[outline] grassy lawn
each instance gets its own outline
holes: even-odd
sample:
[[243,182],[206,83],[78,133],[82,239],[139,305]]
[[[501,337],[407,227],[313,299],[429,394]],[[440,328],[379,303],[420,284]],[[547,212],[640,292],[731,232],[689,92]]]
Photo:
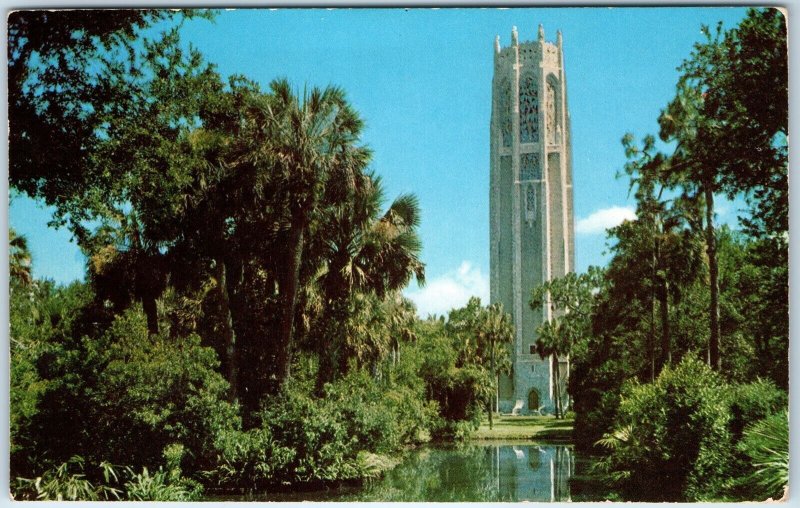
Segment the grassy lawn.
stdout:
[[570,442],[573,428],[573,419],[567,419],[559,420],[552,416],[494,416],[494,428],[490,430],[488,420],[485,416],[479,428],[471,439],[478,440],[530,440],[554,442]]

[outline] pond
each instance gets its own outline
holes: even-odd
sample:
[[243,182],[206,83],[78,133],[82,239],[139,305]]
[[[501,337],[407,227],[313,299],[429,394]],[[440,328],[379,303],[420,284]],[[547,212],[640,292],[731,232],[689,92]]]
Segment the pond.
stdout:
[[541,502],[596,501],[607,499],[589,470],[593,460],[577,453],[571,445],[531,443],[505,443],[473,444],[455,447],[427,447],[411,452],[403,462],[383,477],[360,487],[344,487],[322,491],[268,494],[247,496],[247,500],[270,501],[399,501],[403,502],[534,501]]

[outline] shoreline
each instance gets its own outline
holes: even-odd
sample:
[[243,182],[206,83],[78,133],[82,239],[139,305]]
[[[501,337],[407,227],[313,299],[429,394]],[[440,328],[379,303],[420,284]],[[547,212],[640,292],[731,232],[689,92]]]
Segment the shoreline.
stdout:
[[562,444],[572,443],[572,435],[574,422],[573,418],[557,419],[552,416],[496,416],[494,420],[493,429],[489,428],[488,420],[484,418],[476,432],[470,437],[469,441],[535,441]]

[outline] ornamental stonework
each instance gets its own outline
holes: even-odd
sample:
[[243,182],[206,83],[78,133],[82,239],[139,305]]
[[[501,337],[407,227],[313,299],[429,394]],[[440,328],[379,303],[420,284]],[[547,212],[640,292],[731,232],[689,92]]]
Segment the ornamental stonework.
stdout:
[[[574,240],[571,166],[565,84],[563,46],[560,32],[555,43],[546,41],[544,31],[540,26],[536,40],[525,42],[514,28],[510,46],[503,48],[498,37],[495,41],[490,156],[490,229],[491,303],[502,303],[505,311],[511,314],[515,329],[515,340],[511,349],[512,375],[501,376],[499,390],[499,411],[508,412],[519,403],[524,407],[522,413],[553,411],[554,380],[551,367],[553,358],[541,359],[535,354],[536,328],[551,317],[549,308],[530,309],[528,302],[532,289],[546,281],[561,277],[574,269]],[[537,401],[537,408],[527,407],[530,401]]]
[[520,142],[525,143],[538,142],[539,138],[539,130],[538,126],[539,118],[539,106],[538,89],[535,76],[533,72],[527,72],[520,81],[519,96],[520,128]]

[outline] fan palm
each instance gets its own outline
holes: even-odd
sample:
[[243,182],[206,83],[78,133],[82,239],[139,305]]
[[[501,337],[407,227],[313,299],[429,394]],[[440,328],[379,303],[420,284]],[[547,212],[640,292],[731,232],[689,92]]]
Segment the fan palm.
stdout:
[[298,97],[286,79],[271,82],[271,95],[259,96],[251,105],[248,121],[250,131],[246,140],[246,158],[255,170],[255,192],[273,200],[284,213],[280,220],[285,233],[283,270],[278,279],[281,302],[276,358],[278,375],[283,379],[289,376],[290,358],[293,343],[293,325],[307,230],[312,220],[318,213],[326,183],[333,172],[356,174],[364,167],[369,159],[369,151],[357,144],[364,123],[346,101],[344,92],[339,87],[315,88]]
[[[498,372],[510,370],[510,361],[506,344],[510,344],[514,337],[514,330],[510,315],[504,312],[502,304],[495,303],[482,310],[479,317],[476,333],[478,345],[481,352],[480,356],[484,358],[488,355],[490,364],[490,373],[495,386],[493,393],[493,399],[495,399],[497,393],[496,386]],[[493,413],[495,400],[493,401],[488,410],[490,428],[493,428]],[[503,345],[498,349],[497,344]]]
[[27,240],[24,236],[18,235],[13,228],[9,228],[9,259],[10,279],[21,286],[26,287],[31,285],[33,280],[31,270],[31,255],[28,247]]
[[[332,367],[337,366],[340,371],[347,369],[347,359],[362,347],[352,344],[353,337],[344,337],[348,334],[339,325],[348,320],[353,311],[354,297],[360,294],[374,294],[378,299],[395,298],[395,292],[407,285],[414,276],[419,283],[424,283],[424,265],[419,258],[421,244],[417,231],[419,223],[419,205],[414,195],[401,195],[389,207],[384,214],[380,215],[383,192],[380,179],[370,174],[363,174],[355,178],[350,198],[329,210],[325,224],[326,238],[320,247],[320,255],[327,267],[319,281],[326,307],[319,325],[317,350],[322,355],[318,383],[320,387],[334,374]],[[389,321],[393,319],[397,309],[390,309]],[[398,344],[391,346],[396,353]]]
[[134,301],[141,302],[147,321],[148,333],[153,334],[159,333],[158,314],[156,301],[166,287],[168,278],[168,265],[165,255],[160,252],[156,244],[142,232],[142,226],[134,212],[122,219],[118,228],[113,228],[108,225],[104,226],[95,236],[92,243],[98,245],[92,249],[93,254],[90,259],[90,277],[98,297],[109,301],[119,309],[124,309]]

